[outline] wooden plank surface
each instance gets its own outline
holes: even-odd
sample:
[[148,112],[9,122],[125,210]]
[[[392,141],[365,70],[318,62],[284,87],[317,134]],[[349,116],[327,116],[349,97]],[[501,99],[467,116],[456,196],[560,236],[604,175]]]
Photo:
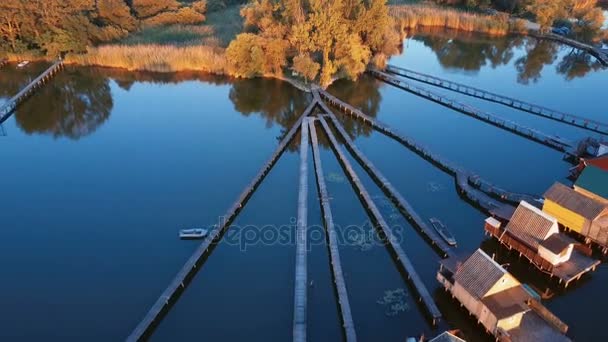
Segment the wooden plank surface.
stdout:
[[296,235],[296,250],[295,273],[294,298],[293,342],[305,342],[307,339],[307,291],[308,287],[307,276],[307,218],[308,208],[307,204],[308,194],[308,150],[309,140],[308,123],[306,119],[301,122],[300,158],[299,177],[297,218]]
[[349,300],[346,284],[343,273],[339,249],[339,244],[334,224],[333,217],[329,200],[329,195],[324,177],[324,173],[322,165],[315,126],[314,119],[309,119],[309,125],[313,151],[313,157],[320,202],[329,243],[329,247],[332,272],[342,320],[345,338],[346,342],[352,342],[357,341],[357,337]]

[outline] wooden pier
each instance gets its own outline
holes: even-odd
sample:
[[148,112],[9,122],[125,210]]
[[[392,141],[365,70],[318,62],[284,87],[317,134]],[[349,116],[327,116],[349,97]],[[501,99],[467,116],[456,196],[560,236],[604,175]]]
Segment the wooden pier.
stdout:
[[139,341],[145,339],[151,331],[159,322],[163,315],[169,308],[196,273],[204,257],[209,254],[222,237],[254,192],[271,170],[296,134],[305,118],[310,115],[317,105],[316,101],[313,101],[306,109],[288,132],[282,139],[276,149],[254,178],[246,187],[224,216],[223,222],[212,230],[204,241],[197,248],[153,305],[149,310],[144,317],[128,337],[126,341]]
[[376,70],[370,72],[377,78],[391,85],[432,101],[459,112],[502,129],[508,131],[544,145],[554,149],[560,152],[571,153],[574,148],[574,144],[559,137],[548,135],[535,129],[524,126],[512,121],[507,120],[465,104],[459,102],[421,87],[415,86],[392,75]]
[[604,123],[591,119],[563,112],[498,94],[463,84],[454,82],[430,75],[399,67],[391,65],[386,66],[386,72],[393,74],[466,95],[477,98],[496,103],[526,112],[570,125],[598,133],[608,135],[608,123]]
[[530,31],[529,35],[538,39],[542,39],[554,41],[564,44],[568,45],[575,48],[586,52],[598,59],[598,60],[603,66],[608,67],[608,51],[575,40],[559,35],[552,33],[542,34],[531,32]]
[[323,117],[319,117],[319,120],[339,161],[348,175],[352,185],[360,196],[362,203],[366,208],[375,222],[377,227],[384,236],[391,250],[396,256],[396,261],[411,283],[424,307],[432,320],[435,325],[441,317],[441,314],[430,294],[428,290],[417,273],[408,256],[406,255],[392,230],[386,222],[364,186],[358,177],[348,159],[340,147],[338,142]]
[[31,82],[24,88],[5,103],[0,109],[0,123],[4,122],[24,100],[30,96],[50,79],[59,71],[63,68],[63,60],[58,60],[51,66],[40,75]]
[[461,194],[475,204],[479,206],[487,212],[502,219],[509,219],[503,215],[504,210],[497,211],[499,208],[504,209],[505,204],[498,202],[492,197],[517,205],[521,200],[525,200],[534,203],[538,202],[534,196],[509,192],[489,182],[440,156],[432,152],[428,148],[421,145],[411,138],[370,117],[359,110],[324,91],[318,92],[322,98],[341,111],[356,118],[361,120],[370,125],[375,129],[400,143],[429,162],[456,178],[456,184]]
[[319,198],[327,236],[330,259],[335,288],[338,298],[339,307],[343,326],[345,341],[350,342],[356,342],[357,338],[345,281],[343,273],[339,250],[337,235],[334,224],[333,217],[329,200],[329,196],[324,176],[318,143],[317,133],[315,128],[314,119],[309,119],[309,127],[311,138],[314,163],[317,185],[319,193]]
[[341,124],[325,103],[319,101],[321,107],[326,113],[338,133],[351,153],[362,166],[378,186],[394,204],[398,208],[400,212],[422,235],[440,254],[444,258],[450,256],[452,249],[436,232],[414,209],[410,203],[406,201],[403,197],[388,180],[363,153],[359,150]]
[[307,339],[307,293],[308,284],[307,269],[307,218],[308,208],[307,204],[308,196],[308,146],[309,144],[308,121],[306,117],[301,124],[300,162],[299,175],[298,200],[296,235],[296,251],[295,274],[294,299],[293,338],[293,342],[305,342]]

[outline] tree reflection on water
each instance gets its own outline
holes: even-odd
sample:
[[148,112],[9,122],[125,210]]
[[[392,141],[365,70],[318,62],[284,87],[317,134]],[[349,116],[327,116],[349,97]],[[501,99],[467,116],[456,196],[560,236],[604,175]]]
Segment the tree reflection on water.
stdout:
[[[567,80],[583,77],[589,73],[601,69],[602,65],[596,58],[576,49],[554,42],[519,36],[499,37],[490,37],[479,34],[440,29],[423,29],[413,33],[413,39],[421,42],[436,54],[439,62],[443,67],[468,71],[477,71],[488,65],[493,68],[511,63],[512,60],[517,72],[517,82],[524,84],[536,82],[540,79],[542,71],[546,66],[556,64],[556,72],[561,75]],[[518,49],[523,49],[524,55],[513,61],[515,54]],[[560,56],[560,53],[564,51],[570,51]]]
[[[27,134],[42,134],[76,140],[91,134],[107,121],[112,112],[113,104],[110,81],[128,92],[135,83],[173,84],[186,81],[197,81],[219,86],[230,85],[228,98],[233,104],[235,110],[245,116],[258,115],[265,119],[267,128],[277,124],[282,128],[277,140],[291,127],[309,103],[311,97],[285,82],[274,79],[235,79],[196,72],[164,73],[136,72],[115,69],[74,67],[68,66],[65,71],[58,74],[47,86],[43,87],[14,113],[17,124]],[[440,64],[443,68],[477,71],[486,66],[494,68],[512,64],[519,83],[527,84],[539,81],[545,67],[555,65],[556,73],[568,80],[583,77],[602,68],[600,62],[586,53],[553,42],[524,37],[489,37],[471,33],[429,29],[413,32],[413,39],[420,42],[435,53]],[[373,117],[377,116],[382,98],[379,89],[382,83],[368,75],[364,75],[356,82],[339,80],[329,88],[329,92]],[[9,98],[45,69],[47,64],[35,63],[25,69],[17,69],[13,66],[4,68],[0,80],[0,97]],[[372,131],[369,125],[339,115],[345,129],[353,138],[370,135]],[[325,135],[319,134],[320,144],[328,146]],[[300,140],[296,138],[289,148],[296,149]]]
[[92,133],[104,123],[109,117],[113,106],[113,102],[108,79],[100,75],[95,69],[87,68],[69,68],[55,76],[51,85],[40,88],[36,94],[22,104],[14,114],[18,125],[25,132],[29,134],[47,134],[57,138],[62,137],[77,140]]

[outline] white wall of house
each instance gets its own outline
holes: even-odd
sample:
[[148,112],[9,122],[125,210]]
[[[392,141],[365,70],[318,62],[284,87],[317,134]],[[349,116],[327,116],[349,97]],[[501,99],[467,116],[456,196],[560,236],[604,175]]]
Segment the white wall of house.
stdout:
[[540,246],[538,251],[540,256],[544,259],[548,261],[553,265],[557,265],[567,261],[570,259],[574,246],[575,245],[571,244],[560,254],[555,254],[549,250],[542,246]]

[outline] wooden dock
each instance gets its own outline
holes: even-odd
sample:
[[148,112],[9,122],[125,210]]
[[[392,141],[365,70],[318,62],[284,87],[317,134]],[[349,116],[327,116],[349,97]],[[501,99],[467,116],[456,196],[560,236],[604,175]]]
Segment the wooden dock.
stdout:
[[309,120],[309,126],[312,144],[313,155],[315,171],[320,203],[327,235],[330,259],[335,288],[338,298],[339,307],[343,326],[345,342],[353,342],[357,341],[357,337],[349,300],[346,284],[343,273],[339,250],[337,235],[334,224],[333,217],[329,200],[329,196],[325,180],[320,154],[317,135],[313,118]]
[[441,317],[441,314],[430,294],[428,290],[417,273],[408,256],[406,255],[392,230],[386,222],[364,186],[358,177],[348,159],[342,150],[337,140],[323,117],[318,118],[326,134],[335,153],[348,176],[354,189],[360,196],[361,201],[368,211],[370,215],[375,222],[377,227],[384,236],[391,250],[396,257],[396,261],[417,293],[419,301],[421,302],[431,319],[433,324],[436,324]]
[[338,133],[351,153],[362,166],[378,186],[393,203],[398,208],[400,212],[422,235],[440,254],[444,258],[450,256],[452,249],[436,232],[434,228],[430,227],[426,220],[421,217],[414,209],[410,203],[400,194],[390,182],[360,150],[359,150],[341,124],[325,103],[319,101],[321,107],[326,113]]
[[515,122],[498,117],[493,114],[489,113],[433,92],[424,88],[413,85],[392,75],[376,70],[370,72],[377,78],[391,85],[432,101],[459,112],[502,129],[508,131],[526,138],[554,149],[560,152],[569,153],[575,148],[574,144],[559,137],[548,135],[538,130],[521,125]]
[[40,75],[37,77],[24,88],[5,103],[0,109],[0,123],[3,123],[12,114],[19,104],[21,104],[24,100],[30,96],[50,79],[59,71],[63,68],[63,60],[58,60],[51,66]]
[[296,235],[296,255],[295,268],[294,303],[293,332],[293,342],[305,342],[307,339],[307,293],[308,286],[307,267],[307,219],[308,207],[307,203],[308,197],[308,146],[309,148],[308,118],[305,118],[301,124],[300,162],[299,173],[298,201]]
[[588,118],[571,114],[523,101],[459,83],[454,82],[430,75],[399,67],[391,65],[387,65],[386,70],[389,73],[445,89],[473,97],[496,103],[539,116],[560,122],[598,133],[608,135],[608,123],[601,122]]
[[497,215],[504,219],[499,213],[504,212],[495,210],[506,205],[493,199],[497,198],[515,205],[519,204],[522,199],[532,203],[538,202],[534,196],[509,192],[483,179],[479,176],[470,172],[463,168],[452,163],[445,158],[434,153],[429,149],[416,142],[413,138],[409,137],[386,125],[372,118],[356,108],[344,102],[332,95],[322,90],[319,95],[330,104],[346,114],[361,120],[370,125],[375,129],[400,143],[407,148],[439,168],[456,178],[456,184],[461,194],[493,216]]
[[305,118],[310,115],[317,105],[316,101],[313,101],[306,109],[301,116],[282,139],[276,149],[271,156],[262,167],[253,179],[246,187],[224,216],[224,221],[212,230],[204,241],[197,248],[170,283],[129,336],[126,341],[139,341],[145,339],[151,331],[159,322],[163,315],[170,307],[192,278],[196,273],[200,266],[202,260],[212,251],[214,247],[221,239],[226,231],[260,184],[271,170],[296,134]]

